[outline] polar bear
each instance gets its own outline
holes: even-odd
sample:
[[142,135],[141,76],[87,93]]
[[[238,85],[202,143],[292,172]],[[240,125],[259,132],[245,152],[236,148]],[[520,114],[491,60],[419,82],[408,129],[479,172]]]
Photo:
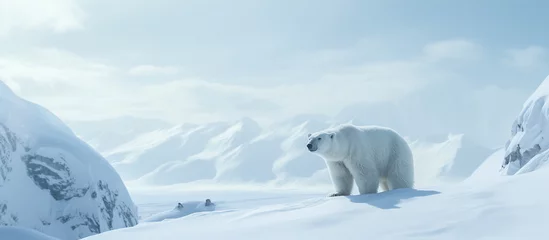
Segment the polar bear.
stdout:
[[342,196],[347,196],[351,194],[354,180],[358,188],[360,194],[377,193],[379,185],[385,191],[400,188],[412,188],[414,184],[413,154],[407,142],[395,131],[387,127],[375,126],[358,126],[351,124],[344,124],[314,133],[309,133],[307,146],[308,150],[324,159],[328,169],[336,192],[329,197]]

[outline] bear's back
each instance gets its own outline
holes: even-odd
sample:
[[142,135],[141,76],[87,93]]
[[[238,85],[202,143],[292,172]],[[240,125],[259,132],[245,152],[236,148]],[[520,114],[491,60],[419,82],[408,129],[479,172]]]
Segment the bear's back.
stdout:
[[360,126],[348,124],[338,126],[337,130],[341,137],[343,136],[350,148],[349,151],[362,151],[358,149],[366,148],[370,154],[378,155],[379,154],[384,155],[388,154],[394,147],[402,144],[404,140],[398,133],[391,128],[373,125]]
[[336,131],[347,136],[352,136],[358,134],[363,137],[365,136],[369,138],[373,138],[377,140],[382,140],[388,137],[390,138],[401,137],[397,132],[390,128],[381,126],[373,125],[362,125],[344,124],[340,124],[336,129]]

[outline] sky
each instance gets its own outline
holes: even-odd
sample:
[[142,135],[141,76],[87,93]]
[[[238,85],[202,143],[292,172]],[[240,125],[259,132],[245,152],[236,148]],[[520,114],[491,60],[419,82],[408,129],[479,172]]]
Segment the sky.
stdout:
[[347,121],[352,119],[397,127],[412,136],[442,133],[464,133],[483,145],[491,147],[501,146],[509,136],[511,124],[524,102],[549,73],[549,33],[546,29],[548,1],[397,1],[393,0],[375,1],[366,0],[314,1],[237,0],[233,1],[201,0],[110,1],[104,0],[0,0],[0,79],[8,84],[18,95],[44,106],[66,121],[90,120],[131,116],[161,119],[172,123],[225,121],[249,117],[261,122],[278,121],[302,114],[321,114]]

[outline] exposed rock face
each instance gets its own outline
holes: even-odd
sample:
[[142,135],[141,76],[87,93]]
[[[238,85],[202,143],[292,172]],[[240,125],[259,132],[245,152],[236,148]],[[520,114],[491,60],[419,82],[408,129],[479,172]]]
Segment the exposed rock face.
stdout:
[[502,173],[508,175],[518,174],[535,170],[547,164],[549,157],[549,143],[548,139],[549,129],[549,106],[548,102],[549,90],[549,76],[538,88],[530,98],[526,102],[522,110],[512,126],[511,133],[511,138],[506,142],[505,149],[505,156],[502,163]]
[[116,172],[105,159],[77,137],[58,119],[44,108],[19,98],[0,82],[0,225],[9,226],[18,226],[31,228],[60,239],[77,239],[114,229],[133,226],[138,223],[137,210],[124,184]]

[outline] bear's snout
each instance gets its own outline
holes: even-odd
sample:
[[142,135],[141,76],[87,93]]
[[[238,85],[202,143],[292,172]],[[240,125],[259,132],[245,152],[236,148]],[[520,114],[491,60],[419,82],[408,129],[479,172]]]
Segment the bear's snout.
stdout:
[[313,152],[317,150],[313,145],[314,144],[309,143],[306,145],[309,151]]

